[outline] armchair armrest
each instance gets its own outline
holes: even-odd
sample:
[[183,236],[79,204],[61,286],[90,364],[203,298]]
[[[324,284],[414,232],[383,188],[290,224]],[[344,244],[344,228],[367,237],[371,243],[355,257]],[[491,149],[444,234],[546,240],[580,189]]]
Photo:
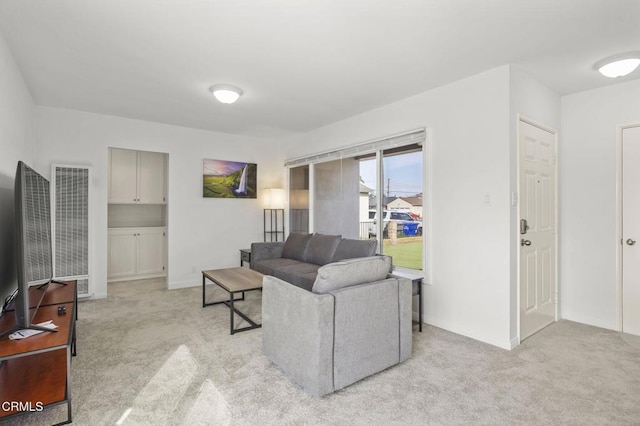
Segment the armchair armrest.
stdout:
[[271,276],[265,276],[263,280],[262,321],[262,330],[263,354],[288,375],[293,381],[312,394],[320,396],[334,391],[333,375],[334,305],[334,297],[329,294],[315,294]]
[[281,256],[284,245],[284,242],[258,242],[251,244],[251,254],[252,262],[259,261],[265,259],[281,258]]

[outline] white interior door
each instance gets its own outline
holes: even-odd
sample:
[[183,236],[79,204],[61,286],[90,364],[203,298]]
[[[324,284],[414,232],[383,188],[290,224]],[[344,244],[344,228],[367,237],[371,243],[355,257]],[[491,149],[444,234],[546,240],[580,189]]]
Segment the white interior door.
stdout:
[[519,125],[519,163],[520,239],[520,340],[527,338],[556,320],[556,164],[556,139],[555,134],[520,120]]
[[623,129],[622,135],[622,332],[640,335],[640,127]]

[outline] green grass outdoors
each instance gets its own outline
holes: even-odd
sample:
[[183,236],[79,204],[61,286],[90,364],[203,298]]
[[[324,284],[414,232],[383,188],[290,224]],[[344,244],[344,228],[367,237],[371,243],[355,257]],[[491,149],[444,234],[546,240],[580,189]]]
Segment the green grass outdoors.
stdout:
[[383,240],[383,253],[393,257],[393,262],[394,266],[400,266],[413,269],[422,270],[422,253],[423,241],[422,237],[408,237],[406,238],[398,238],[396,244],[391,244],[391,240],[387,239]]

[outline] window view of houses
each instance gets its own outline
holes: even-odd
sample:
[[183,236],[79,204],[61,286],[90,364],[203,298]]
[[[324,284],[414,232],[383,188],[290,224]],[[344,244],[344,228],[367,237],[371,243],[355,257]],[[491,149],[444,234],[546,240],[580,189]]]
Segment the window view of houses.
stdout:
[[[382,253],[393,257],[394,266],[423,270],[423,189],[422,185],[423,167],[422,149],[414,150],[405,152],[384,153],[382,167],[378,167],[375,158],[360,161],[360,238],[378,238],[379,229],[382,228]],[[378,175],[382,171],[384,187],[377,189]],[[378,211],[379,207],[378,196],[382,199],[382,215]],[[378,220],[382,220],[382,226],[378,225]]]
[[[299,233],[316,232],[346,236],[350,238],[375,239],[382,241],[380,252],[393,257],[393,266],[418,270],[423,270],[424,209],[423,202],[423,154],[421,146],[414,145],[382,151],[382,161],[378,161],[375,153],[359,157],[350,157],[289,168],[289,231]],[[380,180],[385,183],[380,189],[377,184]]]

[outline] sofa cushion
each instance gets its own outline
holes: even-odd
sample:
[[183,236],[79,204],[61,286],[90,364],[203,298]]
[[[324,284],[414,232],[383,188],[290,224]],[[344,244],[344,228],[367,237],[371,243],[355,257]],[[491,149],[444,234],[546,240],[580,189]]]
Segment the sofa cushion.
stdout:
[[285,243],[283,248],[281,257],[285,258],[298,260],[304,262],[305,260],[305,255],[307,248],[309,242],[313,234],[291,233],[288,237]]
[[311,263],[297,263],[295,264],[287,265],[280,267],[275,270],[275,276],[296,286],[304,289],[310,291],[313,287],[319,266]]
[[377,240],[366,240],[342,239],[336,250],[331,262],[335,262],[347,259],[366,257],[375,255],[377,246]]
[[257,261],[252,261],[251,265],[252,269],[265,275],[275,276],[275,272],[278,268],[286,266],[298,264],[302,264],[303,263],[295,259],[279,258],[275,258],[271,259],[265,259]]
[[342,239],[341,235],[328,235],[315,233],[311,238],[308,244],[305,256],[305,261],[317,265],[324,265],[332,261],[335,252]]
[[389,272],[391,265],[391,258],[387,256],[375,256],[371,257],[350,259],[328,264],[319,268],[317,276],[312,288],[313,293],[328,293],[338,289],[364,283],[377,281],[385,279]]

